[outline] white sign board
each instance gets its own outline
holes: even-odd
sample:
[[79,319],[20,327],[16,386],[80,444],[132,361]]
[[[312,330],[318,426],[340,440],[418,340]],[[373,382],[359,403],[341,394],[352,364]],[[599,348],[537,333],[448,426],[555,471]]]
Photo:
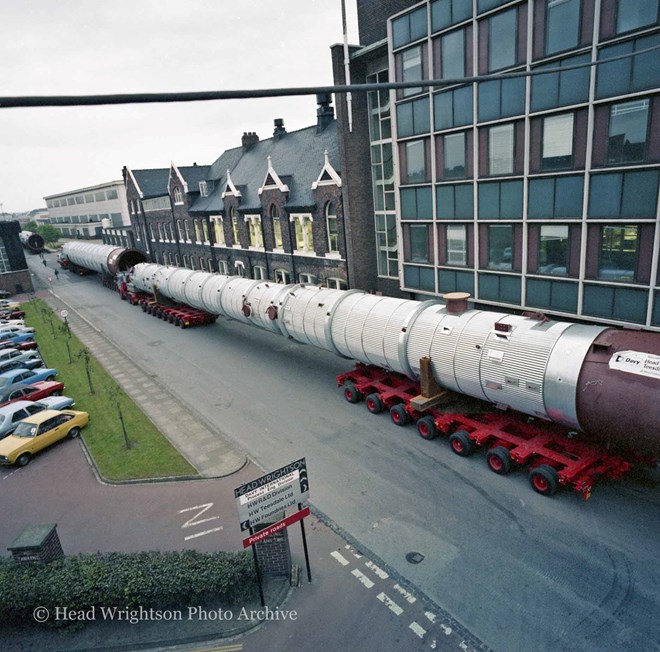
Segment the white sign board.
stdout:
[[235,495],[242,530],[246,530],[257,523],[265,521],[293,506],[306,501],[309,496],[309,487],[305,457],[298,460],[247,483],[235,489]]
[[660,356],[643,352],[633,351],[619,351],[610,358],[608,365],[610,368],[629,373],[660,379]]

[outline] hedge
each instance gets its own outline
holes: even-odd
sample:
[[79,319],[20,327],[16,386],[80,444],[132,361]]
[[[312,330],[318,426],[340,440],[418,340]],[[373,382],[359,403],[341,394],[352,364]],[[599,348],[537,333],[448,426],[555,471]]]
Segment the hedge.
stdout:
[[252,560],[248,554],[223,552],[207,554],[194,551],[152,552],[134,553],[102,553],[73,556],[46,564],[17,563],[7,558],[0,559],[0,622],[32,622],[33,610],[39,605],[52,611],[57,607],[66,607],[70,610],[83,610],[92,607],[142,608],[149,609],[180,608],[212,601],[230,605],[255,599],[257,583]]

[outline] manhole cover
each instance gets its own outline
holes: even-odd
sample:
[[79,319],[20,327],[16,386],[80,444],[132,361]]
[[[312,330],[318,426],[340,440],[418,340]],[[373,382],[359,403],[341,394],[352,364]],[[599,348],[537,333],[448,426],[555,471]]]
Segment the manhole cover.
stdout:
[[418,552],[409,552],[406,556],[406,560],[410,563],[415,564],[419,564],[424,559],[424,555]]

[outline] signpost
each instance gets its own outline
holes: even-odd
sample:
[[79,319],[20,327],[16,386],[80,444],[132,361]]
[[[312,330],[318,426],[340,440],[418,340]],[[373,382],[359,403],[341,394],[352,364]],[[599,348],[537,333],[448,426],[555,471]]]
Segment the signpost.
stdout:
[[[256,566],[262,605],[264,605],[263,589],[261,583],[261,575],[254,545],[299,521],[301,525],[301,529],[308,579],[311,583],[311,572],[303,519],[311,513],[309,507],[302,507],[309,497],[309,484],[305,457],[302,458],[235,488],[234,492],[240,521],[241,531],[249,531],[249,536],[243,539],[243,548],[252,547]],[[256,532],[253,527],[297,505],[298,511]]]

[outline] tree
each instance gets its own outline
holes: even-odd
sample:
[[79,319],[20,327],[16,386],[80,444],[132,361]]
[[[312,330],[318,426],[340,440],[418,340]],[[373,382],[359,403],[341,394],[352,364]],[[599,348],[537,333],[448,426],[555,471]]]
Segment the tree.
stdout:
[[36,222],[32,221],[29,221],[24,224],[22,230],[31,232],[35,232],[38,230],[39,226]]
[[55,227],[49,224],[45,224],[38,227],[36,231],[39,235],[41,235],[47,243],[56,243],[59,239],[61,234],[59,230]]

